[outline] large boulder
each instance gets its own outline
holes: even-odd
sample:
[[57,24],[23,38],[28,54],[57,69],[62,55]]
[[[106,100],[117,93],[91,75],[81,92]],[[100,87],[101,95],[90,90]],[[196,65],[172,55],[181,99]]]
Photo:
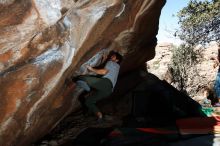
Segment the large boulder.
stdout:
[[76,102],[76,98],[65,84],[65,80],[71,76],[79,67],[83,63],[110,42],[114,44],[112,49],[117,50],[124,54],[125,58],[122,64],[121,71],[121,75],[142,66],[146,61],[152,59],[155,54],[154,49],[157,42],[156,37],[158,30],[159,16],[165,0],[84,0],[5,0],[0,2],[0,101],[0,145],[5,146],[27,146],[47,133],[52,129],[71,111],[75,110],[77,106]]

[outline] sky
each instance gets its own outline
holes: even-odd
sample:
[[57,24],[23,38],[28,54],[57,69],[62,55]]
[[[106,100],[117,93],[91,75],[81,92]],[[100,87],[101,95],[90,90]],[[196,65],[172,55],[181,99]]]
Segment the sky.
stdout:
[[[187,5],[190,0],[167,0],[166,4],[165,5],[162,10],[162,12],[160,18],[159,31],[157,36],[158,42],[159,43],[166,42],[168,42],[179,45],[181,41],[173,36],[173,35],[175,31],[178,27],[178,19],[176,15],[178,11],[182,9],[183,7],[187,6]],[[176,16],[173,16],[174,15]]]

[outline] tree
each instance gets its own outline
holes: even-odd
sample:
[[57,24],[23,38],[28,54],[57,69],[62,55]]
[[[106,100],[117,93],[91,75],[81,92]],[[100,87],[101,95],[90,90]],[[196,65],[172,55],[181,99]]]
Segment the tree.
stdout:
[[173,54],[171,59],[171,63],[168,68],[170,73],[171,73],[172,77],[174,83],[178,83],[177,86],[177,88],[181,91],[185,91],[186,88],[190,78],[191,78],[197,73],[196,68],[192,67],[194,66],[199,62],[198,58],[197,53],[198,55],[198,50],[196,51],[190,47],[184,44],[183,44],[178,47],[174,47],[173,50]]
[[195,0],[191,0],[188,4],[188,5],[178,12],[178,15],[177,15],[179,19],[180,29],[177,33],[181,40],[185,41],[186,44],[193,46],[199,44],[206,44],[212,41],[215,41],[219,43],[220,39],[220,0],[207,0],[203,1]]
[[175,33],[179,38],[185,42],[179,47],[174,49],[172,58],[172,62],[169,67],[171,73],[174,81],[178,85],[179,89],[184,91],[190,84],[191,87],[193,81],[198,77],[198,73],[196,65],[199,61],[200,56],[202,51],[201,49],[195,51],[195,46],[199,44],[205,45],[212,41],[220,42],[220,0],[191,0],[186,7],[179,11],[177,15],[179,19],[180,29]]

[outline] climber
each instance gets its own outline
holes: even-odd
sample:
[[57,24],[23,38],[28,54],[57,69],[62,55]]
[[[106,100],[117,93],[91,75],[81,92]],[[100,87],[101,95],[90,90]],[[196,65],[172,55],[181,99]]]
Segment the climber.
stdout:
[[85,104],[89,111],[93,113],[97,116],[99,122],[103,120],[103,115],[101,111],[97,108],[96,103],[98,101],[104,98],[105,97],[109,96],[112,92],[115,86],[117,79],[120,67],[120,64],[122,60],[122,56],[117,52],[112,51],[111,53],[110,51],[109,57],[108,57],[105,65],[104,68],[98,69],[95,68],[90,66],[87,66],[87,69],[92,72],[97,73],[95,74],[100,76],[88,75],[82,75],[77,78],[77,81],[78,85],[85,89],[87,91],[93,90],[92,91],[92,93],[88,95],[89,96],[85,98]]

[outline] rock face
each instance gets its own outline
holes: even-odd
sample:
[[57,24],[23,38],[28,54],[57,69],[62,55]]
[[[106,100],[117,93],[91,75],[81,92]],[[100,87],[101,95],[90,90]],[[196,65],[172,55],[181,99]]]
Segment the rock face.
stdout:
[[117,50],[124,54],[125,58],[122,64],[120,74],[122,75],[141,66],[148,60],[152,59],[155,55],[154,48],[156,44],[156,37],[161,9],[165,3],[165,0],[84,0],[72,1],[74,0],[5,0],[0,2],[0,101],[0,145],[5,146],[27,146],[47,133],[61,120],[71,111],[77,108],[76,97],[72,96],[72,91],[65,84],[65,80],[71,76],[79,67],[79,66],[102,48],[106,47],[107,44],[112,43],[112,49]]
[[[213,89],[213,85],[215,80],[218,69],[218,67],[214,67],[215,61],[213,58],[217,57],[218,45],[215,43],[210,43],[210,44],[207,48],[199,47],[199,46],[194,49],[197,49],[202,50],[201,56],[198,58],[199,62],[195,67],[194,65],[194,72],[189,71],[191,75],[189,75],[189,78],[187,84],[186,90],[189,95],[194,99],[198,101],[202,100],[206,97],[204,97],[204,92],[203,92],[206,87]],[[175,47],[171,45],[173,44],[165,43],[163,44],[158,44],[156,48],[156,54],[155,58],[147,62],[148,67],[148,71],[156,75],[161,79],[167,80],[170,84],[172,81],[172,77],[168,76],[167,71],[168,73],[168,65],[171,64],[172,50]],[[171,84],[175,86],[175,82]]]
[[169,65],[171,61],[173,45],[169,43],[160,43],[162,44],[158,44],[155,49],[156,50],[156,54],[154,58],[154,59],[151,60],[147,62],[147,65],[148,71],[152,73],[162,80],[167,78],[165,76],[166,74],[168,69],[168,65]]

